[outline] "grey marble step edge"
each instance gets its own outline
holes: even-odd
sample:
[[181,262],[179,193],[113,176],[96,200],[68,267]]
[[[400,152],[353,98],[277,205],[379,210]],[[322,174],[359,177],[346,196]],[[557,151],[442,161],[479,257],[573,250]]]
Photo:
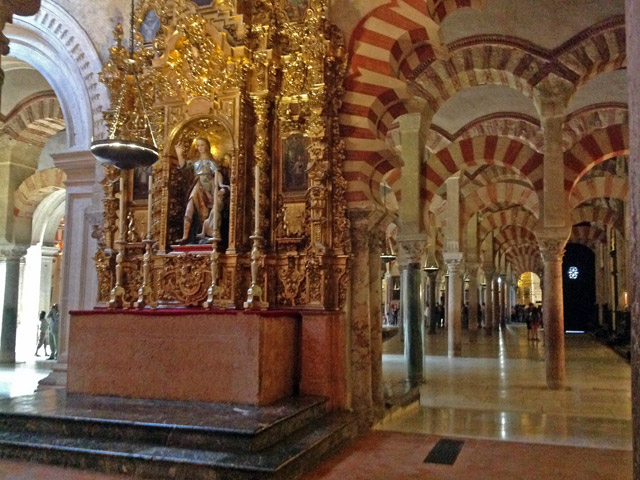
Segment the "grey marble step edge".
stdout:
[[21,459],[34,462],[45,463],[98,471],[114,474],[123,473],[132,475],[137,478],[207,480],[261,479],[266,478],[295,479],[322,457],[337,448],[356,435],[357,426],[353,416],[343,413],[333,413],[307,426],[278,444],[257,453],[193,450],[168,447],[151,447],[147,445],[116,441],[62,437],[13,432],[0,432],[0,457]]
[[0,413],[0,430],[19,431],[47,434],[55,434],[62,431],[64,435],[80,437],[85,436],[115,440],[126,440],[143,443],[184,448],[205,449],[231,449],[243,451],[258,451],[266,448],[326,414],[325,406],[326,400],[319,400],[273,422],[253,430],[185,425],[173,425],[99,418],[88,418],[60,415],[56,416],[16,413]]

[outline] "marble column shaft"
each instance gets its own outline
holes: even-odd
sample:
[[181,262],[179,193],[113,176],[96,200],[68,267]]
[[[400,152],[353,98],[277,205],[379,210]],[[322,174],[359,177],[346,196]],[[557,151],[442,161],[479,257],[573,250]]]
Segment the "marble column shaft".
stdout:
[[370,259],[369,253],[368,230],[369,225],[366,218],[357,218],[351,217],[351,226],[354,256],[351,266],[351,300],[351,320],[350,324],[351,342],[351,403],[353,411],[361,416],[361,427],[365,429],[370,427],[373,422],[371,343],[370,288],[369,279],[370,269],[369,265]]
[[477,275],[478,267],[476,266],[468,269],[469,279],[469,310],[468,314],[469,322],[469,329],[473,331],[478,330],[478,288]]
[[420,260],[426,244],[426,235],[419,234],[400,235],[398,239],[399,255],[398,261],[401,271],[401,310],[404,329],[404,340],[405,356],[407,364],[407,380],[410,386],[415,387],[423,382],[424,340],[423,333],[423,314],[420,294],[422,277]]
[[448,348],[448,356],[451,358],[461,356],[461,315],[462,287],[460,271],[462,257],[462,253],[445,253],[445,262],[447,263],[449,279],[448,277],[449,288],[447,318]]
[[371,383],[372,399],[375,418],[380,419],[384,413],[383,387],[382,376],[382,313],[381,306],[382,302],[381,279],[381,263],[380,256],[382,252],[380,240],[378,235],[369,235],[369,289],[371,324]]
[[26,254],[26,249],[20,248],[7,248],[0,251],[0,255],[4,257],[5,269],[5,289],[2,293],[4,297],[2,316],[2,325],[0,335],[0,363],[15,363],[18,308],[19,292],[20,262],[21,257]]
[[485,306],[484,315],[485,331],[487,335],[491,335],[493,330],[493,287],[494,271],[485,268],[485,280],[486,284],[485,291]]
[[433,334],[437,333],[437,325],[438,319],[436,314],[437,296],[437,288],[438,290],[437,280],[438,270],[428,272],[429,286],[429,295],[428,299],[429,313],[429,333]]
[[565,368],[565,350],[562,282],[562,261],[564,245],[563,241],[552,242],[548,241],[541,248],[544,264],[543,318],[545,342],[546,379],[549,389],[560,389],[564,387],[566,377]]
[[420,263],[412,263],[401,270],[401,303],[402,317],[404,325],[405,354],[407,362],[407,380],[411,386],[416,386],[423,382],[423,329],[422,314],[420,307],[420,286],[421,280],[420,267]]
[[492,324],[494,330],[498,330],[500,325],[500,310],[501,312],[500,299],[499,285],[498,281],[499,275],[495,274],[492,281],[492,301],[493,319]]

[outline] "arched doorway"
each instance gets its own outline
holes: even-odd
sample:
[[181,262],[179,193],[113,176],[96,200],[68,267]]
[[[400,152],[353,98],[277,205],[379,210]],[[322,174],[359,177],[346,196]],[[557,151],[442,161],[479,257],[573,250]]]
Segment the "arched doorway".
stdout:
[[542,293],[540,277],[535,272],[524,272],[519,278],[517,284],[517,303],[521,305],[528,305],[531,303],[538,305],[542,303]]
[[595,304],[596,300],[595,291],[595,255],[591,249],[581,244],[568,243],[563,260],[563,293],[564,309],[565,331],[583,331],[590,330],[595,324]]
[[32,239],[31,244],[27,251],[22,268],[19,308],[18,313],[18,327],[16,349],[16,359],[21,360],[28,360],[32,358],[35,347],[34,343],[36,338],[39,326],[38,315],[40,311],[48,312],[52,304],[59,302],[61,277],[61,272],[65,203],[65,190],[57,190],[44,198],[38,205],[33,214],[32,225]]

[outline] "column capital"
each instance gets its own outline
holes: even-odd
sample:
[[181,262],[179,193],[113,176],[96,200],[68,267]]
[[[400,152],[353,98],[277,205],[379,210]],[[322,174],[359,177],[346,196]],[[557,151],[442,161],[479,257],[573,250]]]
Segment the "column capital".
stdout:
[[460,267],[463,262],[464,258],[464,254],[461,252],[444,252],[443,255],[444,260],[451,271],[452,268],[456,269]]
[[544,262],[561,261],[565,250],[566,240],[549,238],[542,240],[538,240],[540,247],[542,257]]
[[26,247],[20,246],[5,245],[0,247],[0,256],[6,261],[19,260],[26,255],[27,251]]
[[535,233],[536,234],[542,257],[545,262],[557,260],[561,260],[567,242],[571,233],[571,228],[556,228],[550,229],[548,228]]
[[416,264],[420,265],[427,243],[427,234],[419,233],[417,234],[409,234],[399,235],[397,240],[398,248],[398,263],[401,268],[405,268],[411,264]]
[[542,120],[543,119],[557,117],[564,117],[566,114],[566,109],[570,99],[575,89],[575,85],[571,82],[552,73],[550,73],[534,87],[534,104]]

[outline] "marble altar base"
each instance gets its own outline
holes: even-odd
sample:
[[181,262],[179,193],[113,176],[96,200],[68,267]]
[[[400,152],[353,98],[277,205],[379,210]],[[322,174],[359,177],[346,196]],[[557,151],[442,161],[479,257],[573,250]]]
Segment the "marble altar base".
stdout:
[[188,400],[257,405],[266,405],[294,394],[299,382],[298,364],[300,317],[297,313],[278,311],[258,312],[186,310],[98,310],[70,312],[69,353],[67,389],[68,393],[168,400]]

